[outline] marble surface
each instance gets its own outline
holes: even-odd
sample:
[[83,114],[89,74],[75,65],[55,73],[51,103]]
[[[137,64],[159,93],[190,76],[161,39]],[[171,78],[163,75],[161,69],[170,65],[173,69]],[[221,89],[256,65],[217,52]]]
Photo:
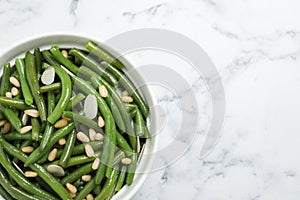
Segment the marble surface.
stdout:
[[[300,33],[299,12],[300,4],[299,0],[239,0],[193,0],[181,1],[151,0],[153,1],[139,0],[124,1],[118,0],[109,1],[57,0],[49,1],[27,0],[22,1],[12,0],[0,0],[0,51],[15,42],[36,34],[61,31],[82,33],[106,40],[120,33],[140,28],[160,28],[172,30],[185,35],[193,40],[205,50],[215,64],[222,78],[225,89],[226,101],[226,114],[221,138],[211,154],[204,158],[199,158],[200,150],[211,119],[211,106],[209,94],[202,79],[194,77],[194,73],[177,66],[194,88],[195,93],[199,96],[198,103],[200,115],[200,125],[193,144],[187,152],[174,163],[158,171],[151,173],[140,191],[134,196],[134,200],[200,199],[215,200],[276,200],[282,199],[293,200],[299,199],[300,191],[300,162],[298,157],[300,142],[299,132],[300,102]],[[166,123],[162,133],[162,148],[172,137],[173,129],[180,119],[180,108],[171,94],[158,87],[155,90],[158,102],[163,107],[166,114]],[[135,63],[144,64],[152,61],[156,52],[145,52],[131,56]],[[155,63],[165,62],[168,58],[163,56]]]

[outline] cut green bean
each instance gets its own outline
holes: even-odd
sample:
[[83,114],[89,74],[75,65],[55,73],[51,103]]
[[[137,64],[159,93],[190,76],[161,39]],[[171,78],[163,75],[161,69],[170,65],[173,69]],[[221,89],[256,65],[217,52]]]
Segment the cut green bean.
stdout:
[[54,91],[60,89],[62,88],[60,87],[62,87],[60,82],[56,82],[58,83],[54,83],[49,85],[45,85],[40,87],[40,91],[41,93],[45,93],[50,91]]
[[43,97],[40,91],[39,80],[38,82],[36,69],[35,62],[35,56],[33,55],[29,52],[26,53],[25,62],[25,72],[27,81],[29,85],[29,87],[33,96],[34,101],[37,106],[37,108],[39,111],[40,117],[42,121],[46,121],[47,115],[46,109],[46,105]]
[[94,199],[97,200],[103,200],[108,197],[110,193],[114,188],[114,186],[117,180],[119,171],[118,168],[114,168],[114,170],[112,172],[111,176],[106,181],[103,187],[101,193]]
[[11,67],[10,69],[10,64],[8,63],[9,64],[5,64],[3,68],[2,81],[1,79],[0,94],[1,96],[5,96],[6,92],[8,92],[10,87],[10,83],[9,81],[10,77],[10,73]]
[[126,179],[126,183],[129,187],[132,183],[134,178],[137,165],[138,155],[138,154],[134,152],[131,158],[131,163],[128,168],[128,171]]
[[92,166],[93,163],[89,163],[87,164],[86,164],[74,171],[62,179],[61,182],[64,185],[68,184],[66,183],[71,183],[73,182],[84,175],[91,173],[93,171]]
[[18,72],[21,84],[21,88],[25,102],[28,105],[32,105],[33,101],[33,98],[28,84],[26,79],[25,72],[25,66],[24,59],[16,59],[15,62],[16,68]]
[[42,63],[41,58],[42,56],[39,48],[37,48],[34,50],[35,62],[37,74],[38,81],[39,80],[41,75],[42,69]]
[[107,52],[102,48],[95,43],[91,41],[89,41],[86,45],[85,47],[92,53],[96,55],[103,60],[109,63],[110,63],[119,69],[122,69],[126,67],[116,58],[115,58]]
[[42,55],[47,62],[52,66],[60,66],[60,64],[56,61],[52,55],[48,50],[44,50],[43,52],[42,50]]
[[10,107],[15,108],[21,110],[31,109],[35,109],[35,106],[31,105],[27,105],[25,102],[25,101],[19,99],[4,97],[1,96],[0,99],[0,104],[2,104],[6,106],[12,106]]
[[60,158],[59,164],[63,167],[66,167],[69,162],[75,143],[76,139],[76,133],[74,129],[69,135],[66,143],[64,147],[64,149],[61,157]]
[[[32,138],[32,134],[33,133],[29,132],[25,134],[21,134],[18,132],[12,132],[4,135],[5,140],[9,141],[20,140],[31,140]],[[42,135],[39,135],[39,142],[42,138]]]
[[31,118],[32,132],[32,139],[36,141],[40,140],[39,139],[40,131],[40,126],[39,122],[37,118]]
[[79,193],[75,198],[75,200],[81,200],[85,198],[94,188],[96,185],[94,177],[90,182],[88,182],[85,186]]
[[118,178],[117,184],[115,190],[116,191],[120,191],[124,184],[126,176],[127,167],[124,165],[123,167],[122,165],[121,171]]
[[14,111],[6,107],[1,104],[0,105],[0,111],[4,114],[6,118],[11,124],[15,129],[15,130],[19,131],[21,129],[22,125],[21,121],[18,117]]

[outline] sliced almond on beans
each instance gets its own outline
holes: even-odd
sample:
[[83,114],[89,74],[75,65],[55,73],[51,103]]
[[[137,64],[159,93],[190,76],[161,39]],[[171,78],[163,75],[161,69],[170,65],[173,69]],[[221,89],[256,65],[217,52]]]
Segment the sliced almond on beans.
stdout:
[[10,83],[16,87],[20,88],[18,87],[20,87],[20,83],[18,79],[12,76],[12,78],[11,76],[9,80],[10,82]]
[[22,150],[21,148],[22,152],[27,153],[32,153],[34,151],[34,147],[30,146],[25,146],[27,147],[23,147]]
[[85,182],[89,182],[91,179],[91,175],[84,175],[80,178]]
[[96,135],[96,131],[94,129],[90,128],[89,131],[89,137],[91,141],[94,141],[95,140],[94,136]]
[[105,86],[104,85],[100,85],[99,88],[99,92],[100,96],[104,98],[108,97],[108,92]]
[[78,132],[77,135],[77,139],[83,143],[89,142],[90,141],[88,136],[87,136],[82,132]]
[[94,137],[94,140],[101,141],[103,141],[104,140],[104,136],[100,133],[96,133]]
[[51,161],[55,160],[57,153],[57,149],[55,148],[49,153],[48,158],[48,160]]
[[6,122],[4,125],[3,130],[3,134],[4,134],[8,133],[11,129],[11,123],[10,122]]
[[92,165],[92,169],[95,170],[97,170],[100,164],[100,159],[98,158],[96,158],[93,163]]
[[132,103],[133,102],[133,98],[129,96],[122,96],[121,98],[124,103]]
[[29,126],[25,126],[21,128],[19,132],[22,134],[24,134],[32,130],[32,126],[30,124]]
[[77,190],[77,188],[73,185],[69,183],[67,183],[66,186],[68,190],[72,193],[76,194]]
[[86,144],[85,147],[85,151],[87,156],[90,157],[94,156],[94,154],[95,154],[93,149],[91,145],[90,144]]
[[12,93],[10,92],[6,92],[5,95],[7,98],[12,98]]
[[99,116],[98,119],[98,125],[100,128],[104,127],[105,123],[104,119],[101,117],[103,116]]
[[65,119],[61,119],[57,121],[54,125],[55,128],[60,128],[65,127],[68,123],[69,122]]
[[131,164],[131,159],[129,158],[123,158],[122,161],[121,161],[123,165],[127,165]]
[[64,170],[61,166],[55,165],[50,165],[47,167],[47,171],[53,175],[53,176],[57,177],[61,177],[65,175],[65,171]]
[[41,79],[41,80],[43,84],[48,85],[52,84],[54,82],[55,76],[55,69],[52,67],[47,68],[42,74]]
[[61,52],[64,57],[68,59],[68,52],[66,50],[62,50]]
[[66,139],[65,138],[61,138],[60,140],[59,138],[58,144],[61,145],[61,146],[66,144]]
[[12,96],[17,96],[19,94],[19,90],[15,87],[12,87],[11,92]]
[[25,171],[24,176],[27,177],[37,177],[38,175],[38,173],[37,172],[29,171]]
[[85,116],[91,119],[93,119],[97,116],[98,108],[97,100],[95,96],[90,94],[90,95],[87,96],[84,102],[84,110]]
[[8,120],[0,120],[0,127],[4,126],[7,121]]
[[28,110],[24,110],[24,113],[28,115],[29,116],[36,118],[40,116],[39,111],[34,109],[26,109]]

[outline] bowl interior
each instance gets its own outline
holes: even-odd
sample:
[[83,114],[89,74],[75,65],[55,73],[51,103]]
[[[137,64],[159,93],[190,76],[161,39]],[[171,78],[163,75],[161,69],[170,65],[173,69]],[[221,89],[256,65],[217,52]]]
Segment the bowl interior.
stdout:
[[[42,50],[44,49],[48,49],[54,44],[58,45],[61,47],[67,48],[76,47],[81,49],[85,49],[84,46],[87,42],[87,41],[92,40],[97,43],[102,44],[97,39],[85,36],[80,36],[72,34],[51,34],[33,37],[20,42],[3,51],[3,52],[0,56],[0,62],[1,70],[0,75],[2,75],[2,68],[3,64],[10,62],[14,66],[14,59],[18,57],[24,57],[26,51],[31,50],[38,47]],[[124,186],[121,191],[116,194],[113,199],[115,200],[120,199],[130,199],[138,190],[141,187],[147,176],[147,172],[151,171],[152,164],[154,160],[153,153],[157,150],[158,146],[158,136],[155,136],[148,140],[147,140],[144,151],[144,155],[148,155],[146,156],[142,157],[137,169],[138,173],[136,175],[133,183],[131,187]],[[131,70],[136,67],[130,62],[126,58],[122,57],[121,61],[125,64],[126,68],[125,72],[131,69],[129,76],[133,83],[137,85],[143,85],[143,79],[141,75],[135,70]],[[143,95],[147,102],[150,107],[156,104],[155,98],[149,87],[146,85],[139,89],[142,95]],[[156,129],[157,121],[157,114],[154,110],[151,114],[151,122],[149,128],[151,133],[155,133]],[[107,50],[117,56],[117,51],[106,46],[101,46]]]

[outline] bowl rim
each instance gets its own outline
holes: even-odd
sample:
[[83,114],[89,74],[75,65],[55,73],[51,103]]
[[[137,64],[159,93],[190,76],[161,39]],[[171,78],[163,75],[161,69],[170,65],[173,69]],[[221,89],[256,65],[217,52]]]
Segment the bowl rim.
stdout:
[[[105,43],[97,37],[86,34],[70,32],[49,32],[47,33],[39,34],[28,37],[14,42],[6,48],[1,49],[0,54],[0,70],[4,64],[11,61],[15,58],[21,55],[26,51],[31,50],[35,47],[50,46],[57,43],[63,43],[58,45],[60,45],[74,42],[74,45],[81,46],[79,47],[84,48],[83,41],[87,42],[87,41],[91,40],[102,45],[100,46],[113,55],[120,55],[117,50],[109,46],[105,45]],[[127,200],[131,199],[134,195],[141,187],[145,181],[149,174],[153,165],[155,158],[154,152],[158,150],[159,137],[156,135],[147,141],[144,154],[148,152],[146,151],[152,152],[152,156],[147,156],[147,159],[142,157],[140,162],[138,165],[137,171],[144,171],[147,173],[139,173],[135,175],[135,180],[131,186],[129,187],[125,185],[113,198],[113,200],[121,199],[123,200]],[[144,85],[145,89],[143,89],[148,94],[146,95],[142,92],[147,101],[153,105],[157,104],[157,101],[151,87]],[[132,60],[126,56],[123,56],[119,59],[126,64],[125,65],[131,69],[136,68],[136,66]],[[153,115],[151,125],[151,132],[155,132],[158,119],[156,112],[150,114]],[[139,80],[143,80],[137,69],[136,71]],[[41,43],[42,45],[37,46],[33,45],[36,43]],[[51,39],[56,39],[52,44],[49,40]],[[26,46],[30,46],[27,49]],[[0,76],[2,73],[1,69]],[[59,39],[64,38],[61,40]]]

